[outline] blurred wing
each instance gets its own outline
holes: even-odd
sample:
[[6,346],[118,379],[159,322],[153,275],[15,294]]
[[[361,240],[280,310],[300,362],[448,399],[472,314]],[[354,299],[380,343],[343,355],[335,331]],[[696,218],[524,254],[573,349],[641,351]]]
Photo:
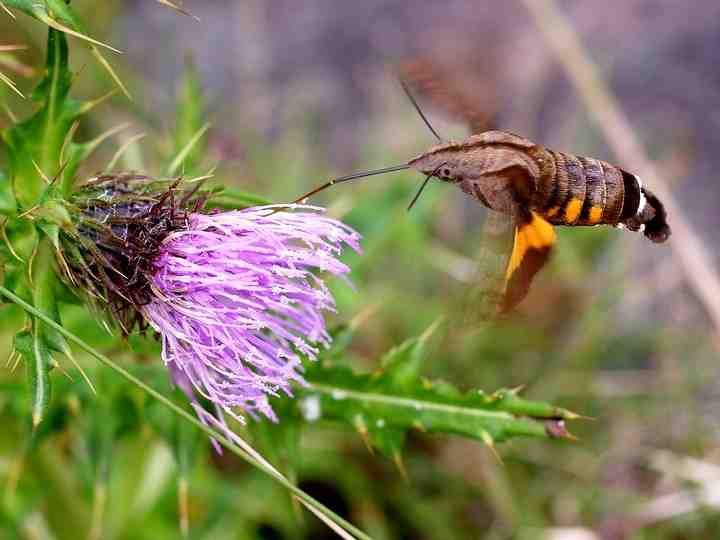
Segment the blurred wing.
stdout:
[[466,327],[477,323],[494,319],[498,316],[512,311],[527,295],[533,278],[549,259],[556,239],[555,231],[552,225],[533,212],[525,210],[519,212],[519,217],[514,221],[506,214],[490,211],[483,227],[481,246],[471,292],[465,298],[462,325]]
[[428,100],[452,118],[467,123],[472,133],[480,133],[493,128],[493,123],[492,119],[496,112],[496,100],[493,91],[487,81],[479,80],[473,81],[466,78],[461,80],[458,74],[465,74],[469,71],[460,66],[454,69],[443,64],[442,68],[428,59],[418,59],[411,61],[405,62],[400,65],[400,77],[412,90]]
[[556,235],[553,226],[535,213],[530,211],[521,212],[515,224],[513,248],[505,273],[506,288],[499,312],[506,313],[512,309],[525,298],[535,275],[548,261],[556,240]]
[[506,272],[515,234],[515,227],[509,215],[489,210],[481,232],[480,249],[470,291],[461,302],[463,315],[462,326],[467,327],[477,323],[494,319],[503,309],[506,278]]

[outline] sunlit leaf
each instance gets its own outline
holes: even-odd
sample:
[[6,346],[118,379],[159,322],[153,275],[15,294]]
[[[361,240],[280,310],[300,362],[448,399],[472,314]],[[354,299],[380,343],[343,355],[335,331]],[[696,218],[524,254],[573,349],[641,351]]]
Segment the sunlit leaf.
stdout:
[[306,421],[329,420],[340,421],[355,428],[370,443],[396,459],[408,429],[439,433],[450,433],[472,438],[488,444],[504,441],[517,436],[546,437],[565,436],[565,432],[552,430],[555,423],[564,428],[563,421],[578,418],[574,413],[543,402],[530,401],[519,397],[515,391],[503,390],[490,394],[477,390],[463,393],[448,383],[424,380],[419,373],[424,353],[424,338],[410,339],[386,354],[378,371],[368,374],[357,374],[348,367],[321,361],[310,365],[306,377],[311,387],[303,392],[301,405]]

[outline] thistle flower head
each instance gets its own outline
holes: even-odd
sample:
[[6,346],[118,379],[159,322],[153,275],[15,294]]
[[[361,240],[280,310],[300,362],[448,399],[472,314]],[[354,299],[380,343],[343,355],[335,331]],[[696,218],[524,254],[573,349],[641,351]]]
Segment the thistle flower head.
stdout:
[[345,243],[358,250],[357,234],[337,221],[322,216],[315,207],[302,207],[293,212],[267,206],[206,215],[195,213],[189,216],[187,227],[168,235],[164,240],[152,284],[153,300],[142,308],[146,319],[162,335],[164,361],[172,367],[175,378],[191,384],[198,393],[230,413],[233,407],[274,417],[266,397],[281,392],[290,393],[290,381],[301,381],[301,357],[316,358],[319,346],[329,345],[330,338],[326,331],[322,312],[335,309],[332,296],[315,270],[344,275],[350,269],[337,259]]
[[267,397],[291,392],[291,382],[303,383],[301,359],[316,357],[320,348],[330,343],[322,312],[335,310],[333,298],[319,273],[345,275],[350,269],[337,259],[345,245],[359,251],[359,234],[338,221],[324,216],[321,208],[306,206],[265,206],[233,211],[202,213],[205,195],[179,190],[177,185],[165,186],[163,192],[146,180],[135,177],[118,182],[107,179],[91,186],[82,205],[82,216],[77,227],[82,244],[68,266],[70,279],[92,286],[92,294],[106,299],[125,332],[150,325],[162,340],[162,355],[175,383],[192,398],[202,396],[236,419],[238,410],[275,419]]

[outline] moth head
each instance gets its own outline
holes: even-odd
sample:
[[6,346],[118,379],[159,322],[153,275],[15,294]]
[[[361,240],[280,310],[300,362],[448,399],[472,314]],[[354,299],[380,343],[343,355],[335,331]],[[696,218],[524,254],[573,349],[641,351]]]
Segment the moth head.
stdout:
[[456,152],[442,151],[432,151],[421,155],[409,161],[409,167],[422,173],[426,176],[430,176],[448,182],[456,182],[461,178],[460,161],[458,154]]

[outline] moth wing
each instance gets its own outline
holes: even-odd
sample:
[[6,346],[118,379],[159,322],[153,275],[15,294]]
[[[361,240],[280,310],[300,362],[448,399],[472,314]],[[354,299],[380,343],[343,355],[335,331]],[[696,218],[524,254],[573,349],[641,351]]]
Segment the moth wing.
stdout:
[[515,223],[512,251],[505,270],[505,289],[500,309],[500,313],[507,313],[516,307],[527,295],[532,281],[536,275],[549,260],[556,240],[556,234],[553,226],[533,211],[520,211]]
[[480,249],[470,291],[463,299],[462,326],[468,327],[495,319],[512,311],[527,295],[534,277],[549,260],[556,238],[554,227],[537,214],[527,210],[517,209],[515,220],[506,214],[489,211],[482,231]]
[[480,246],[474,270],[470,279],[470,290],[464,289],[463,297],[460,302],[462,315],[461,326],[468,327],[494,319],[499,314],[504,303],[504,296],[506,285],[506,271],[514,239],[515,229],[513,220],[506,214],[488,210],[486,219],[482,227],[480,238]]
[[497,99],[491,85],[486,79],[470,80],[466,78],[461,79],[458,73],[468,73],[467,69],[453,69],[447,66],[440,67],[430,59],[422,58],[405,62],[400,65],[400,77],[414,91],[428,100],[452,119],[461,121],[467,124],[472,133],[479,133],[492,129],[494,123],[493,118],[497,109]]

